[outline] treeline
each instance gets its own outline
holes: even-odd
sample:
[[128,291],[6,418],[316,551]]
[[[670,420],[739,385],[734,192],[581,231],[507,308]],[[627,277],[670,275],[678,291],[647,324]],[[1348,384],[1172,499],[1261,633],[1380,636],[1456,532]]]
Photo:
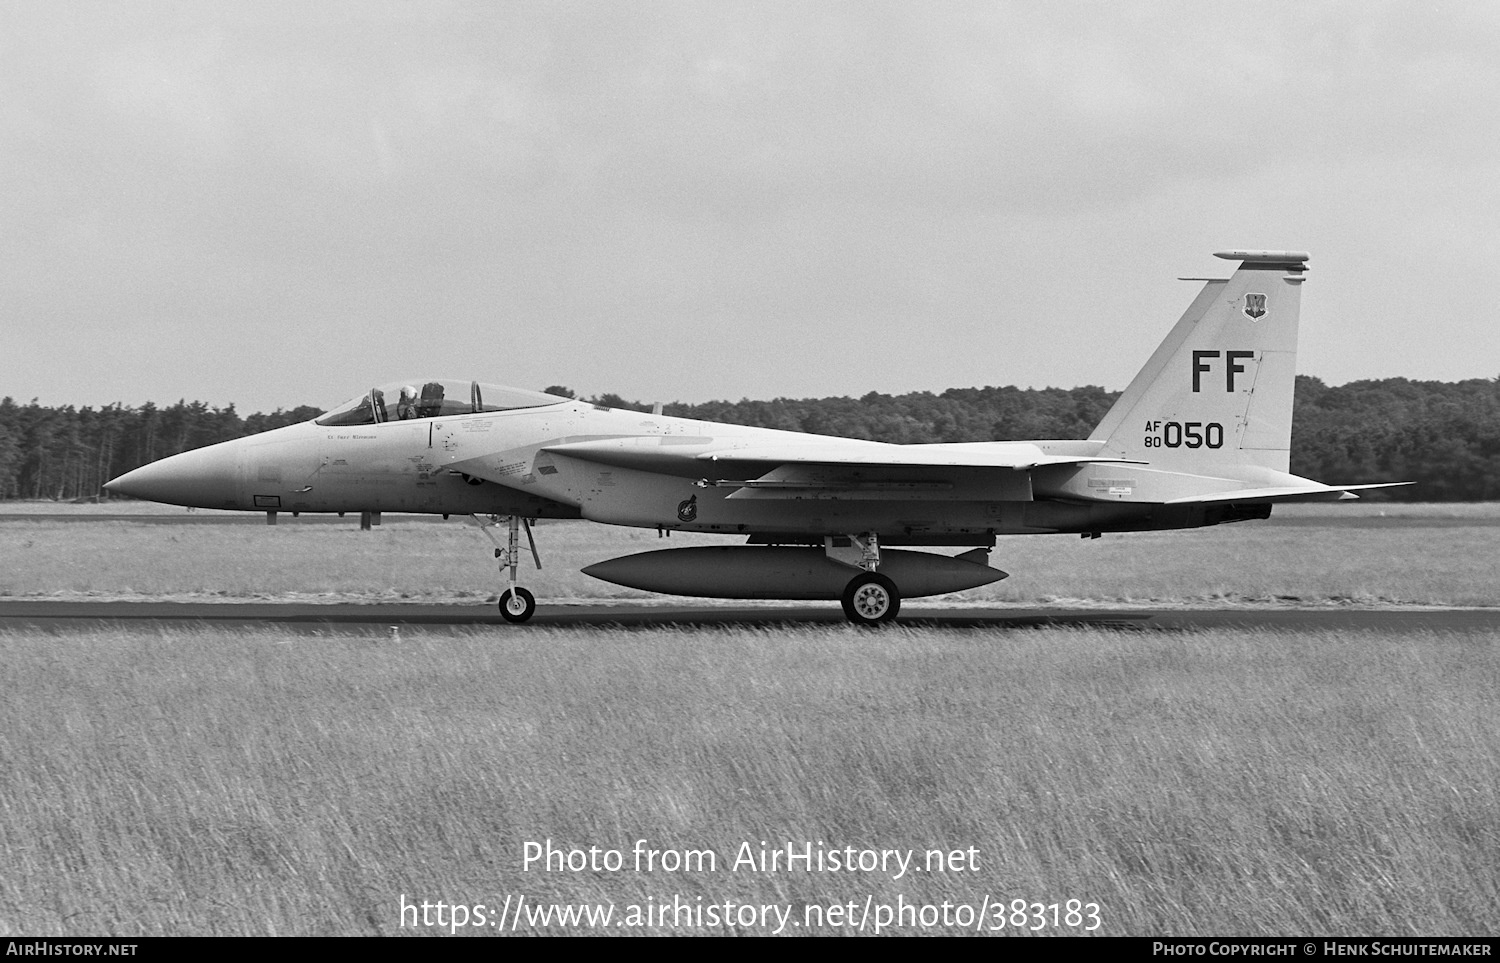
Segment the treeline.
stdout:
[[307,420],[320,414],[323,409],[304,406],[241,418],[232,405],[214,409],[201,402],[180,402],[165,408],[148,402],[137,409],[116,404],[102,408],[44,407],[34,402],[23,407],[7,396],[0,400],[0,499],[75,499],[99,495],[103,483],[133,468],[179,452]]
[[[1415,481],[1418,485],[1389,493],[1390,498],[1429,501],[1500,499],[1500,379],[1448,383],[1385,379],[1328,387],[1315,377],[1297,376],[1291,471],[1328,483]],[[306,406],[241,417],[234,408],[181,401],[171,406],[53,408],[0,399],[0,499],[72,499],[96,496],[103,482],[133,468],[171,454],[311,419],[321,410]],[[665,415],[899,443],[919,443],[1086,437],[1119,394],[1087,385],[1072,389],[971,388],[893,395],[870,393],[860,398],[786,399],[665,405]],[[585,399],[605,406],[649,410],[650,406],[607,394]],[[553,386],[548,392],[574,397],[572,390]]]
[[1412,501],[1484,501],[1500,499],[1500,378],[1468,380],[1454,383],[1409,381],[1401,378],[1356,382],[1330,388],[1315,377],[1297,376],[1291,463],[1292,473],[1331,483],[1414,481],[1413,487],[1394,490],[1390,498]]

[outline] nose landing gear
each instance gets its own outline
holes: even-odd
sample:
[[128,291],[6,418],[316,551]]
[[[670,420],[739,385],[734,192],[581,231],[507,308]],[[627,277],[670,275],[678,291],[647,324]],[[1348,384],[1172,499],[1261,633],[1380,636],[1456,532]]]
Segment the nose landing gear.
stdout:
[[[530,552],[538,570],[542,567],[531,530],[531,520],[517,516],[489,516],[487,521],[476,515],[470,515],[474,522],[495,545],[495,557],[499,562],[500,572],[508,578],[509,587],[499,598],[498,607],[501,615],[507,622],[522,623],[530,619],[536,608],[536,601],[531,592],[519,585],[519,561],[520,557],[519,532],[524,526]],[[497,526],[503,522],[508,525],[508,543],[503,547],[489,530],[493,526]]]

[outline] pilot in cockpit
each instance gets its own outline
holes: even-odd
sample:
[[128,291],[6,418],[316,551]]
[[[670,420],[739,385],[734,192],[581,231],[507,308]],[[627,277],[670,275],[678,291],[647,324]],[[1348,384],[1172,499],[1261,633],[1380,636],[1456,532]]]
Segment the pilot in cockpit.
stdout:
[[401,388],[397,409],[398,419],[403,420],[418,418],[418,399],[416,390],[414,386],[406,385]]

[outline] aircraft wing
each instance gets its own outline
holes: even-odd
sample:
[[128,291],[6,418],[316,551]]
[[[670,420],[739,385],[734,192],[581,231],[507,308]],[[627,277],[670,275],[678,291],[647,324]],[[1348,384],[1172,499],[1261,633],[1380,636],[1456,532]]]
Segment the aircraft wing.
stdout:
[[1066,454],[1049,454],[1036,444],[1003,442],[967,444],[902,445],[822,437],[808,443],[736,448],[712,438],[685,436],[648,436],[589,440],[549,445],[543,451],[613,466],[699,478],[732,465],[738,469],[769,471],[778,467],[798,465],[869,469],[890,468],[987,468],[1023,471],[1044,466],[1101,462],[1143,464],[1125,459]]
[[1165,504],[1198,504],[1232,502],[1245,503],[1266,503],[1296,501],[1329,501],[1354,499],[1358,497],[1353,491],[1406,486],[1413,482],[1376,483],[1341,486],[1331,486],[1313,483],[1307,485],[1255,488],[1186,497],[1168,500]]
[[[1015,470],[1028,470],[1044,466],[1102,462],[1121,463],[1127,459],[1074,455],[1054,455],[1031,443],[994,442],[980,445],[893,445],[870,443],[879,447],[843,450],[835,448],[824,450],[816,446],[798,446],[733,449],[705,453],[698,456],[698,461],[784,465],[789,464],[867,466],[993,468]],[[1128,461],[1133,464],[1146,464],[1139,461]]]

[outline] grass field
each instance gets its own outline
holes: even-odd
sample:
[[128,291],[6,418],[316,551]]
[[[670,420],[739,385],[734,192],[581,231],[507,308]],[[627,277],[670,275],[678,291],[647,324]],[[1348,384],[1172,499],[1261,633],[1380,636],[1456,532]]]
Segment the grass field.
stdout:
[[[819,629],[458,631],[405,638],[312,638],[265,631],[110,630],[0,636],[0,767],[1,934],[364,934],[443,931],[401,924],[400,899],[498,907],[511,895],[536,901],[648,904],[673,900],[801,906],[1002,901],[1097,903],[1101,934],[1485,934],[1500,924],[1494,855],[1500,843],[1500,749],[1493,737],[1500,669],[1493,637],[1358,637],[1345,634],[889,631]],[[750,872],[729,869],[739,845],[975,850],[976,868],[895,878],[882,872]],[[566,848],[711,850],[719,856],[713,872],[522,870],[527,840]],[[585,932],[555,923],[520,929]]]
[[[1060,535],[1001,537],[990,563],[1011,573],[1007,580],[942,600],[1024,605],[1106,603],[1500,605],[1493,567],[1478,561],[1500,558],[1500,505],[1385,505],[1281,506],[1271,520],[1184,531],[1107,535],[1095,541]],[[495,597],[500,584],[489,541],[470,524],[406,520],[398,516],[371,532],[360,532],[353,517],[333,525],[283,517],[279,525],[171,525],[112,522],[8,521],[0,525],[0,597],[316,598],[478,602]],[[536,528],[544,569],[522,575],[543,605],[582,600],[662,598],[585,577],[579,568],[616,555],[695,544],[735,544],[721,537],[680,535],[664,541],[651,531],[561,521]],[[73,512],[114,511],[112,506],[73,506]]]
[[[891,932],[1017,932],[1011,900],[1060,906],[1038,933],[1068,933],[1067,900],[1097,905],[1100,935],[1483,935],[1500,929],[1499,651],[1494,633],[1435,634],[885,628],[460,629],[316,637],[273,630],[118,628],[0,633],[0,935],[449,933],[453,926],[418,926],[417,905],[464,906],[472,934],[495,932],[500,906],[614,905],[616,924],[633,907],[742,905],[785,909],[795,933],[807,907],[948,907],[949,916],[887,921]],[[1500,530],[1487,507],[1337,506],[1288,512],[1295,521],[1086,541],[1058,536],[1003,539],[993,561],[1017,574],[985,597],[1020,603],[1165,599],[1174,604],[1499,604],[1492,571]],[[495,592],[489,542],[460,526],[397,521],[364,534],[349,525],[220,526],[19,521],[0,522],[0,596],[481,599]],[[578,575],[581,563],[664,545],[651,534],[559,523],[539,527],[543,603],[635,594]],[[758,872],[732,866],[742,846],[969,853],[943,872]],[[620,870],[524,867],[527,842],[621,852]],[[780,918],[694,928],[692,916],[603,929],[604,933],[776,932]],[[636,870],[635,841],[663,851],[715,853],[714,867]],[[508,916],[519,932],[592,932],[585,922]]]

